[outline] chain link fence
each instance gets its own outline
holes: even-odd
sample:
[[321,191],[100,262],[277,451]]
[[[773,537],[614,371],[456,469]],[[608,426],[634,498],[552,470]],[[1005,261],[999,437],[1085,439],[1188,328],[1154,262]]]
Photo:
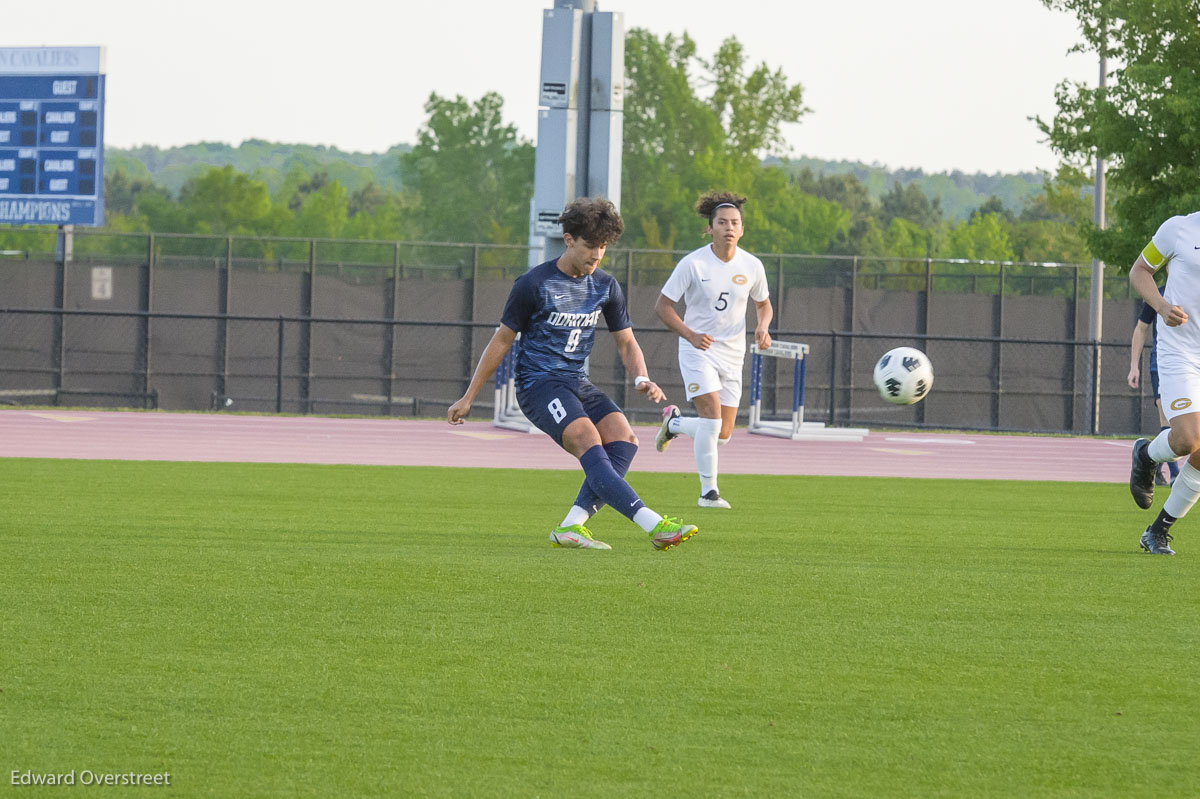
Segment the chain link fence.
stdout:
[[[107,233],[77,230],[69,256],[56,253],[56,235],[43,231],[9,231],[0,263],[0,401],[19,404],[439,416],[462,393],[500,315],[512,281],[528,268],[529,252],[524,246]],[[1158,426],[1149,389],[1128,389],[1129,342],[1139,303],[1124,279],[1107,281],[1103,308],[1106,332],[1100,347],[1087,340],[1091,266],[1085,266],[762,254],[775,307],[775,338],[808,343],[806,418],[834,425],[1126,434]],[[610,249],[603,267],[621,282],[652,375],[677,402],[684,393],[676,362],[676,338],[662,327],[653,311],[661,286],[683,252]],[[934,364],[936,384],[928,399],[909,408],[880,401],[870,378],[878,355],[901,344],[925,349]],[[590,362],[591,378],[640,422],[657,421],[659,410],[632,391],[609,336],[599,336]],[[767,360],[763,418],[790,418],[792,380]],[[1090,376],[1100,368],[1099,412],[1094,419]],[[480,419],[490,410],[490,391],[475,403]]]

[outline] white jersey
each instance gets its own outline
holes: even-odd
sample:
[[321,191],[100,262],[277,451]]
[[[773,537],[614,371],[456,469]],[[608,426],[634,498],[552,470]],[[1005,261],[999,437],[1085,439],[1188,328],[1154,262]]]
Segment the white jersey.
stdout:
[[[660,292],[674,303],[682,299],[687,304],[683,323],[698,333],[711,335],[714,341],[712,354],[742,362],[746,349],[746,320],[748,298],[762,303],[769,295],[764,266],[760,259],[738,247],[729,263],[719,259],[709,244],[684,256],[677,265]],[[681,347],[692,345],[680,338]]]
[[1158,360],[1160,367],[1166,362],[1180,360],[1190,363],[1200,362],[1200,211],[1189,215],[1172,217],[1162,224],[1142,254],[1147,263],[1156,270],[1166,265],[1169,269],[1163,297],[1171,304],[1181,306],[1188,315],[1188,322],[1171,328],[1160,315],[1157,321]]

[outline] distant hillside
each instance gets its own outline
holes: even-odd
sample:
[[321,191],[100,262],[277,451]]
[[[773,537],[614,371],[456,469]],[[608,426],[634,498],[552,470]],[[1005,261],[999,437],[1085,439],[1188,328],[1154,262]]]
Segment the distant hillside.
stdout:
[[233,166],[236,171],[254,175],[267,183],[273,195],[282,186],[285,176],[295,168],[309,174],[323,170],[353,193],[373,181],[382,188],[398,190],[401,184],[398,168],[399,155],[412,149],[407,145],[397,145],[383,153],[352,153],[331,147],[297,144],[282,144],[249,139],[237,147],[220,143],[202,143],[166,149],[148,146],[125,149],[106,146],[105,151],[105,172],[110,174],[120,169],[132,176],[147,178],[176,194],[187,180],[211,167]]
[[845,161],[828,161],[804,157],[784,160],[769,159],[767,163],[776,163],[789,172],[807,169],[818,175],[851,173],[866,186],[872,198],[876,201],[897,182],[905,186],[915,182],[930,199],[938,199],[946,218],[957,220],[968,218],[972,211],[993,196],[998,197],[1006,208],[1016,214],[1020,213],[1032,198],[1042,193],[1045,174],[1034,172],[989,175],[981,173],[969,174],[958,172],[928,174],[919,169],[893,171],[881,166]]
[[[411,150],[411,145],[399,144],[382,153],[357,153],[324,146],[273,143],[260,140],[247,140],[237,147],[219,143],[202,143],[166,149],[148,146],[125,149],[108,146],[105,151],[105,171],[110,174],[120,168],[132,177],[148,178],[175,193],[190,178],[212,167],[233,166],[236,171],[254,175],[267,183],[274,196],[288,173],[297,168],[307,175],[323,170],[353,193],[372,181],[384,189],[400,190],[401,182],[398,170],[399,156]],[[906,185],[915,182],[930,199],[938,199],[947,219],[963,219],[994,195],[1010,210],[1018,215],[1032,198],[1041,193],[1045,176],[1039,173],[999,174],[967,174],[960,172],[927,174],[920,170],[890,170],[881,166],[845,161],[827,161],[805,157],[783,160],[773,158],[766,161],[790,172],[807,169],[818,175],[850,173],[863,183],[876,201],[897,182]]]

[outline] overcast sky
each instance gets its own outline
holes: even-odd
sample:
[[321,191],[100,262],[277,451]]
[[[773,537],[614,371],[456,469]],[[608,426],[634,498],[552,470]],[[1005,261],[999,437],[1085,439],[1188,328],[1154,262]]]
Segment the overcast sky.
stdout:
[[[345,150],[375,152],[415,140],[430,93],[474,99],[491,90],[503,95],[505,116],[527,139],[535,140],[542,13],[554,0],[342,0],[338,2],[243,0],[141,0],[12,2],[4,6],[0,46],[99,45],[107,47],[107,144],[120,147],[147,144],[168,147],[207,140],[237,144],[248,138],[336,146]],[[599,11],[624,11],[626,28],[643,27],[659,35],[688,32],[704,56],[711,56],[726,37],[736,36],[752,63],[764,62],[804,86],[809,115],[787,130],[792,154],[938,171],[1009,172],[1054,168],[1056,161],[1028,117],[1054,115],[1054,87],[1065,78],[1096,83],[1095,56],[1066,54],[1081,39],[1074,17],[1047,10],[1038,0],[854,0],[816,3],[772,0],[600,0]]]

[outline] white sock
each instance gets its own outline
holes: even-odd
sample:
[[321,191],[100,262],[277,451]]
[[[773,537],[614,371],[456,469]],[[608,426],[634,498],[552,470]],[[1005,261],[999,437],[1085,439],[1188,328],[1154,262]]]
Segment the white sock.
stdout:
[[1169,445],[1168,440],[1170,429],[1166,429],[1161,431],[1150,443],[1146,452],[1152,460],[1159,463],[1177,459],[1183,456],[1174,452]]
[[590,516],[587,510],[577,505],[573,505],[560,526],[564,527],[568,527],[576,525],[582,525],[587,522]]
[[701,486],[701,497],[717,487],[718,466],[716,449],[722,422],[718,419],[697,418],[697,431],[694,437],[694,452],[696,464]]
[[669,431],[676,434],[684,434],[695,438],[698,429],[697,424],[700,421],[698,417],[684,417],[680,416],[672,419],[668,426]]
[[645,532],[649,533],[653,531],[663,517],[647,507],[643,506],[635,514],[633,518],[634,523],[638,524]]
[[1164,504],[1163,509],[1166,513],[1176,518],[1180,518],[1187,514],[1200,496],[1200,472],[1187,461],[1181,465],[1179,473],[1171,487],[1170,494]]

